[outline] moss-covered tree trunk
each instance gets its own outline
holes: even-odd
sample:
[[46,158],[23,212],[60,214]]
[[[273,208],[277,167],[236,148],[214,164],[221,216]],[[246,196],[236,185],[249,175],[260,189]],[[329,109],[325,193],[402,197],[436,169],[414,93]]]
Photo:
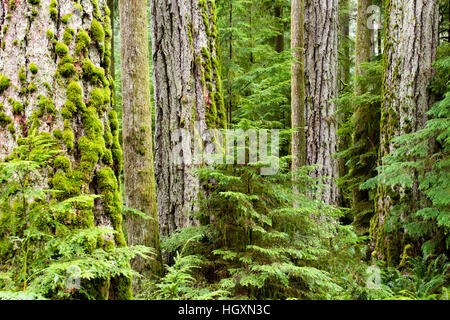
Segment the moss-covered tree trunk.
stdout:
[[[190,132],[193,139],[195,121],[200,123],[199,130],[226,127],[226,112],[223,100],[218,47],[218,34],[216,8],[213,0],[153,0],[151,5],[152,39],[156,117],[155,150],[155,171],[158,188],[158,213],[161,233],[166,236],[179,228],[194,224],[193,214],[197,208],[197,201],[200,190],[199,180],[191,170],[199,167],[188,159],[194,151],[194,142],[190,141],[189,152],[173,154],[180,141],[180,132],[176,129],[185,129]],[[208,149],[208,137],[204,137],[203,149]]]
[[[381,159],[397,148],[391,139],[401,135],[417,131],[423,127],[427,119],[427,112],[432,104],[432,98],[428,89],[432,73],[432,64],[435,59],[438,41],[438,25],[439,17],[437,0],[386,0],[386,29],[384,50],[383,102],[381,118],[381,145],[379,157]],[[420,195],[416,186],[409,190],[388,187],[383,185],[378,188],[376,203],[376,213],[371,222],[371,230],[372,244],[376,257],[386,260],[389,265],[397,264],[404,245],[407,240],[407,232],[390,228],[389,233],[386,229],[388,220],[393,206],[401,202],[406,205],[400,219],[406,219],[407,215],[412,212],[420,206]]]
[[144,218],[131,212],[127,213],[127,239],[129,245],[146,245],[156,250],[156,256],[152,263],[146,266],[146,261],[141,258],[134,259],[131,264],[133,269],[150,277],[152,273],[159,273],[162,268],[160,259],[159,236],[153,156],[152,115],[150,96],[149,50],[147,22],[147,1],[143,0],[119,1],[120,18],[122,85],[122,128],[124,159],[124,182],[125,204],[129,208],[141,211],[152,219]]
[[338,0],[307,0],[305,4],[305,38],[306,54],[305,58],[306,90],[305,120],[306,126],[306,164],[321,166],[312,172],[312,177],[328,177],[324,181],[327,186],[317,197],[330,204],[337,204],[339,197],[339,192],[336,181],[338,177],[338,161],[333,156],[337,151],[337,134],[336,103],[331,100],[337,99],[338,89]]
[[[0,100],[2,112],[12,120],[8,129],[0,127],[0,161],[9,155],[20,139],[34,130],[51,133],[65,154],[58,162],[68,164],[57,167],[47,172],[49,187],[63,191],[56,197],[61,200],[82,194],[89,194],[103,196],[96,199],[93,208],[78,208],[76,216],[57,217],[61,223],[74,228],[91,228],[95,226],[109,227],[117,233],[99,241],[97,247],[126,246],[122,228],[122,208],[119,178],[122,168],[122,153],[118,138],[119,127],[116,112],[111,108],[114,83],[109,72],[111,52],[111,28],[110,13],[105,0],[78,1],[68,0],[40,0],[33,4],[29,1],[1,1],[0,6],[2,33],[1,38],[0,71],[2,79],[9,79],[7,86],[2,86]],[[103,282],[92,294],[97,298],[126,299],[131,297],[131,280],[121,278]]]
[[304,0],[293,0],[291,6],[291,48],[293,53],[293,57],[291,86],[291,114],[292,128],[295,130],[292,135],[292,170],[295,171],[306,165],[306,147],[305,124],[305,79],[304,60],[305,56],[304,49],[304,12],[305,4]]

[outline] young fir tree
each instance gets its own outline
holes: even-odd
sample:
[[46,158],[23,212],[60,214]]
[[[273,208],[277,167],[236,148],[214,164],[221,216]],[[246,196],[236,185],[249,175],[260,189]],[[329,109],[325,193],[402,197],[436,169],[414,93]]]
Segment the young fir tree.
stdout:
[[[122,92],[122,117],[123,121],[122,128],[124,159],[124,189],[126,206],[130,209],[127,216],[127,236],[129,245],[145,245],[153,248],[159,253],[159,230],[157,217],[156,196],[156,189],[153,160],[152,121],[150,94],[149,51],[147,24],[147,0],[119,1],[121,42]],[[141,273],[158,273],[161,269],[159,254],[150,266],[146,265],[146,261],[140,258],[132,261],[132,268]],[[133,209],[144,213],[147,217],[133,213]]]
[[[389,0],[386,3],[386,30],[384,48],[383,102],[381,114],[380,159],[392,152],[398,147],[393,139],[402,135],[415,132],[423,128],[427,119],[427,113],[432,105],[432,97],[428,88],[430,83],[432,72],[431,66],[435,59],[438,41],[438,5],[436,0],[427,1],[423,0],[411,1]],[[414,212],[421,207],[423,198],[419,192],[417,182],[411,188],[380,185],[377,191],[375,215],[371,221],[371,230],[372,245],[375,256],[386,261],[390,265],[396,265],[399,261],[403,248],[410,242],[407,231],[402,229],[396,221],[405,219],[410,212]],[[401,211],[394,214],[393,207]]]
[[[218,48],[218,34],[216,8],[214,0],[187,1],[155,0],[151,3],[152,43],[156,115],[155,154],[155,171],[158,187],[158,212],[161,234],[168,235],[177,229],[194,223],[192,213],[196,211],[198,195],[200,188],[199,181],[192,169],[198,167],[190,157],[194,150],[193,140],[184,140],[182,144],[189,144],[183,153],[174,154],[173,150],[180,144],[180,132],[176,129],[185,129],[194,137],[195,124],[199,122],[198,131],[210,128],[226,128],[226,114],[222,90],[220,59]],[[211,140],[203,136],[205,140],[201,149],[211,148]]]
[[[74,1],[70,0],[44,0],[40,1],[3,1],[0,6],[1,16],[6,17],[2,23],[0,66],[1,81],[0,100],[2,118],[8,119],[8,127],[0,127],[0,161],[14,160],[15,156],[12,152],[32,132],[50,132],[54,141],[65,153],[55,160],[52,168],[43,172],[47,184],[38,187],[59,190],[53,200],[60,201],[79,195],[97,195],[93,206],[79,206],[76,213],[58,217],[57,222],[74,229],[88,229],[98,226],[106,227],[115,231],[114,235],[106,236],[98,240],[97,247],[102,249],[105,245],[120,247],[127,246],[122,229],[122,208],[119,176],[122,170],[122,152],[118,135],[119,124],[116,111],[112,109],[112,93],[115,84],[110,75],[111,51],[111,28],[110,13],[105,0]],[[120,277],[100,281],[93,287],[97,293],[91,293],[98,298],[126,299],[131,297],[131,282],[129,278]]]
[[306,134],[306,149],[307,165],[320,165],[312,174],[312,177],[326,177],[324,181],[327,185],[317,197],[330,204],[337,204],[339,196],[336,180],[338,176],[338,161],[333,156],[337,151],[337,121],[335,113],[336,107],[333,99],[337,99],[338,89],[338,9],[337,0],[313,0],[305,2],[305,44],[306,52],[305,61],[306,83],[306,103],[305,112]]

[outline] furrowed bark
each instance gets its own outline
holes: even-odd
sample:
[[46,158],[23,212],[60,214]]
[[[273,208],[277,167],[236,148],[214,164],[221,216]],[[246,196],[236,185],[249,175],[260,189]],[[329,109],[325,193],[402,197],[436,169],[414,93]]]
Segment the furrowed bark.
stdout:
[[[434,101],[428,89],[432,74],[432,64],[435,60],[438,42],[438,23],[439,19],[438,4],[436,0],[386,0],[386,32],[384,46],[383,103],[381,118],[381,145],[379,157],[382,166],[381,159],[397,148],[391,139],[401,135],[417,131],[424,127],[427,117],[427,112]],[[397,265],[407,234],[400,230],[390,233],[386,232],[386,222],[394,205],[403,199],[409,198],[408,202],[412,209],[420,207],[420,195],[416,185],[410,190],[389,187],[382,185],[378,188],[376,202],[376,214],[371,222],[371,233],[373,253],[380,259],[384,259],[390,265]]]
[[[196,224],[193,214],[198,208],[198,195],[201,190],[198,177],[191,171],[199,166],[189,161],[190,153],[194,153],[194,142],[190,142],[189,152],[173,154],[180,142],[179,129],[185,129],[193,138],[195,121],[199,123],[200,135],[206,128],[226,128],[226,112],[223,100],[222,87],[220,76],[220,56],[218,52],[218,34],[216,10],[214,0],[187,1],[163,0],[153,0],[151,5],[152,29],[152,51],[153,57],[156,116],[155,149],[155,171],[158,188],[158,213],[161,235],[169,235],[177,229]],[[204,136],[203,149],[211,148],[210,138]],[[180,164],[176,164],[176,157],[180,157]]]
[[317,198],[329,204],[337,204],[339,197],[339,192],[336,181],[338,177],[338,161],[333,156],[337,151],[337,133],[336,104],[332,100],[337,98],[338,86],[338,13],[337,0],[311,0],[305,2],[305,38],[306,54],[305,58],[306,88],[305,114],[306,132],[306,164],[311,165],[320,165],[311,174],[313,178],[326,177],[324,182],[327,186],[322,191],[318,193]]

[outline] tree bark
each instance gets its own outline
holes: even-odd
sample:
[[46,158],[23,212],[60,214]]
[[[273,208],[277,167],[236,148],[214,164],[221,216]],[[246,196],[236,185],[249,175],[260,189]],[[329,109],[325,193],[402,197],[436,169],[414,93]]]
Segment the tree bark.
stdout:
[[[111,105],[112,90],[114,86],[109,70],[111,53],[111,25],[106,0],[84,1],[78,6],[71,0],[60,0],[56,2],[43,0],[38,4],[32,5],[27,1],[16,1],[13,7],[9,1],[0,1],[0,21],[3,32],[1,38],[0,73],[9,79],[12,84],[0,93],[0,100],[5,114],[13,120],[14,131],[0,127],[0,161],[4,160],[18,144],[19,139],[34,131],[51,133],[70,163],[70,168],[50,170],[46,173],[50,187],[62,191],[56,197],[60,200],[83,194],[103,196],[95,200],[93,209],[78,209],[76,217],[67,217],[59,222],[74,228],[108,227],[116,231],[115,235],[106,236],[96,245],[100,248],[113,245],[120,247],[126,245],[122,227],[122,208],[119,178],[122,168],[121,149],[118,139],[118,125],[117,116]],[[92,294],[99,299],[127,299],[131,297],[131,279],[117,278],[101,283]]]
[[312,177],[328,177],[323,181],[327,186],[318,194],[318,198],[329,204],[337,204],[339,197],[339,193],[336,182],[338,175],[338,161],[333,156],[337,151],[337,133],[336,104],[331,100],[337,98],[338,76],[338,11],[337,0],[312,0],[305,3],[305,28],[306,50],[305,64],[306,80],[306,101],[305,112],[306,134],[306,164],[321,166],[312,172]]
[[119,1],[120,18],[122,83],[122,129],[124,157],[124,185],[125,203],[128,208],[139,210],[151,219],[147,219],[129,212],[127,216],[127,232],[129,245],[143,245],[153,248],[157,255],[151,264],[140,258],[135,259],[130,263],[135,271],[145,274],[148,278],[152,278],[152,273],[159,274],[162,270],[159,240],[159,232],[156,197],[156,188],[153,159],[152,118],[150,92],[149,49],[147,23],[147,0],[141,0]]
[[304,11],[305,5],[304,0],[293,0],[291,6],[291,48],[293,53],[293,57],[291,86],[291,104],[292,128],[295,130],[292,135],[292,171],[296,171],[306,164],[306,147],[305,124],[305,77],[304,62],[305,58],[304,47]]
[[[191,171],[199,166],[188,160],[194,149],[194,143],[190,143],[189,152],[177,154],[181,159],[181,164],[177,164],[172,152],[180,141],[179,129],[186,129],[193,137],[195,121],[199,123],[200,133],[207,128],[226,128],[226,112],[224,104],[220,74],[220,58],[218,52],[218,36],[216,8],[213,0],[190,1],[186,0],[153,0],[151,5],[152,35],[152,47],[154,67],[154,81],[156,110],[155,159],[155,171],[158,188],[158,212],[161,234],[170,235],[174,230],[196,223],[193,214],[198,208],[198,194],[201,190],[198,177]],[[204,136],[203,149],[208,150],[212,143]]]
[[[384,57],[383,102],[381,118],[381,135],[380,162],[383,166],[382,158],[397,148],[391,139],[401,135],[417,131],[424,127],[427,117],[427,113],[433,102],[432,97],[428,89],[432,73],[432,64],[435,60],[438,42],[438,23],[439,19],[438,4],[436,0],[388,0],[386,4],[386,28]],[[393,206],[400,200],[408,198],[408,203],[413,211],[420,203],[420,195],[416,186],[411,190],[399,189],[381,185],[378,189],[376,201],[376,214],[371,222],[371,229],[372,245],[378,258],[386,260],[389,265],[396,265],[401,252],[401,239],[404,234],[403,230],[386,231],[386,221]]]

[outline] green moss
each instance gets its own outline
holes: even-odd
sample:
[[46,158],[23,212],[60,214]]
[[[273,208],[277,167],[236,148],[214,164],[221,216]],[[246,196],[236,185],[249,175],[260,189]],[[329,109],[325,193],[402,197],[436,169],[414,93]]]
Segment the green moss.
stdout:
[[7,130],[8,128],[8,130],[13,136],[16,132],[15,127],[13,123],[12,123],[10,125],[9,123]]
[[110,102],[110,97],[111,93],[109,89],[110,88],[94,88],[90,93],[90,97],[89,102],[88,100],[89,105],[94,107],[99,111],[103,111],[105,110],[105,106],[109,104]]
[[68,128],[65,128],[62,135],[63,140],[67,148],[67,149],[72,150],[74,147],[74,135],[72,130],[69,126]]
[[105,37],[105,33],[103,27],[99,21],[95,19],[93,19],[91,25],[91,34],[95,42],[96,41],[98,43],[104,43]]
[[40,2],[40,0],[28,0],[28,3],[35,5],[39,4]]
[[70,170],[71,166],[70,161],[67,157],[63,156],[59,156],[55,158],[54,163],[54,168],[57,169],[62,169],[60,170],[66,171]]
[[44,82],[44,85],[49,92],[53,90],[52,89],[49,83],[48,82]]
[[52,40],[54,37],[54,32],[50,30],[48,30],[47,29],[46,34],[48,40]]
[[27,87],[29,93],[32,93],[36,91],[37,89],[37,88],[34,82],[32,82],[28,85],[28,89]]
[[76,74],[76,69],[75,67],[73,58],[67,55],[68,56],[65,56],[59,61],[57,70],[57,74],[59,74],[66,78],[69,78]]
[[102,148],[101,142],[93,140],[86,136],[82,136],[78,141],[78,149],[81,155],[80,169],[86,174],[89,175],[93,172],[101,156]]
[[80,85],[77,81],[73,81],[68,85],[66,93],[66,104],[65,102],[66,107],[68,107],[71,112],[75,112],[77,110],[81,112],[85,112],[86,111],[86,107],[84,103],[83,102],[83,93],[82,89]]
[[63,139],[63,135],[61,130],[60,129],[57,129],[53,130],[53,136],[54,138],[59,140],[62,139]]
[[[66,173],[60,171],[55,173],[51,181],[54,189],[61,191],[61,192],[56,194],[57,199],[60,200],[80,195],[81,181],[76,180],[66,176]],[[69,224],[74,223],[76,219],[76,216],[71,217],[66,213],[59,213],[64,215],[62,216],[57,216],[58,220],[70,218],[64,222]]]
[[3,34],[7,34],[6,33],[8,29],[8,25],[7,24],[3,26],[2,31]]
[[56,21],[58,18],[58,12],[57,8],[58,2],[56,0],[52,0],[50,4],[49,5],[49,13],[52,20]]
[[115,245],[113,241],[111,240],[107,240],[105,244],[105,251],[110,251],[114,249],[115,247]]
[[10,79],[5,76],[1,73],[0,74],[0,94],[1,94],[10,87],[11,83]]
[[13,113],[15,115],[17,115],[23,112],[24,110],[24,105],[18,101],[13,100],[15,99],[9,98],[8,97],[8,102],[11,104]]
[[72,41],[73,37],[75,33],[75,30],[72,28],[68,26],[67,26],[64,31],[63,34],[63,40],[64,44],[69,45]]
[[109,215],[111,219],[114,228],[117,232],[115,235],[115,241],[118,246],[125,246],[126,242],[121,228],[122,222],[122,215],[121,210],[122,206],[119,188],[117,178],[113,170],[109,167],[105,167],[97,171],[96,176],[99,189],[102,195],[102,203],[105,213]]
[[76,38],[76,43],[75,52],[77,55],[83,52],[89,47],[91,40],[91,39],[87,32],[82,29],[79,31],[78,32]]
[[103,159],[104,164],[109,165],[113,165],[113,158],[111,150],[107,149],[106,148],[102,161]]
[[98,117],[96,109],[93,107],[89,107],[82,117],[82,120],[87,137],[96,143],[101,145],[100,150],[103,155],[103,150],[105,143],[104,144],[103,131],[104,131],[103,124]]
[[105,76],[105,71],[104,69],[100,67],[96,67],[92,62],[92,61],[87,58],[83,60],[82,68],[83,72],[83,77],[91,83],[95,85],[101,85],[106,86],[109,84],[108,83]]
[[99,188],[102,192],[105,191],[109,191],[113,192],[117,190],[117,179],[114,172],[113,171],[110,167],[106,167],[102,169],[100,169],[97,173],[97,184]]
[[29,64],[29,69],[32,74],[37,74],[38,70],[38,66],[37,68],[36,64],[32,63]]
[[70,13],[65,15],[61,18],[61,22],[63,22],[65,24],[69,23],[70,20],[72,16],[72,13]]
[[66,44],[59,42],[57,42],[55,46],[55,51],[58,56],[61,57],[67,56],[69,52],[69,50]]
[[16,46],[17,46],[18,42],[18,40],[16,39],[13,40],[13,45]]
[[97,0],[92,0],[93,9],[93,13],[94,17],[97,17],[95,18],[100,19],[99,7],[98,4]]
[[70,119],[74,116],[73,115],[69,108],[65,107],[64,107],[62,108],[61,109],[61,117],[64,119]]
[[8,116],[3,112],[0,112],[0,127],[5,127],[13,122],[12,118]]
[[25,68],[21,67],[19,70],[18,76],[19,80],[22,83],[20,84],[25,84],[27,79],[27,76]]
[[38,99],[39,97],[38,108],[39,106],[38,112],[38,116],[41,117],[45,114],[49,114],[54,115],[56,114],[56,109],[53,103],[53,100],[45,97],[46,96],[40,95],[39,95]]

